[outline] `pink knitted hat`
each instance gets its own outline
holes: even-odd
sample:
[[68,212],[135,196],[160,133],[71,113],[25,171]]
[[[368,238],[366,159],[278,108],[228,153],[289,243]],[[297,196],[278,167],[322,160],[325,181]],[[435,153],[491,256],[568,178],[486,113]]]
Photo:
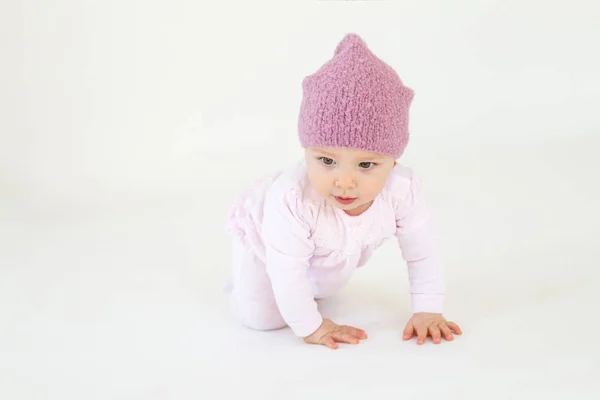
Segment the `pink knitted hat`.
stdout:
[[408,123],[409,119],[409,108],[414,95],[414,91],[404,85],[395,71],[371,52],[364,41],[356,34],[350,33],[338,44],[333,57],[313,74],[306,77],[302,82],[303,94],[298,123],[300,141],[303,147],[345,147],[374,152],[398,158],[402,155],[409,139]]

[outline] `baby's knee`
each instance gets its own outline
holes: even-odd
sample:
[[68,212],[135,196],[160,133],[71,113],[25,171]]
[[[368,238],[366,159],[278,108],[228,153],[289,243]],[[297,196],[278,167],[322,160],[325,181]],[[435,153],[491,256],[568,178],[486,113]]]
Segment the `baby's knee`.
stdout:
[[235,316],[241,324],[248,328],[256,330],[265,331],[274,330],[283,328],[287,325],[283,319],[278,309],[269,304],[258,305],[258,304],[242,304],[232,301],[232,305],[234,309]]
[[283,320],[280,315],[276,315],[264,313],[256,313],[246,316],[242,322],[243,325],[251,329],[263,331],[275,330],[283,328],[287,325]]

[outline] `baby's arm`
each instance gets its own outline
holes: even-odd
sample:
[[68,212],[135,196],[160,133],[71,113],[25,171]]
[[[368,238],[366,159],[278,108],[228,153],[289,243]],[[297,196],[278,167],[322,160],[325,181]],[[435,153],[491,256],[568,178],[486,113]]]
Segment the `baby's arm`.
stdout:
[[302,213],[302,205],[299,198],[293,190],[287,190],[283,193],[273,193],[267,196],[265,203],[262,232],[265,245],[266,259],[266,269],[271,281],[276,301],[282,317],[296,335],[302,337],[308,336],[314,332],[321,326],[323,319],[317,308],[307,274],[309,266],[309,260],[314,250],[314,244],[310,236],[310,228]]
[[409,277],[412,299],[413,316],[408,322],[402,335],[405,341],[417,335],[417,344],[424,344],[427,336],[431,336],[435,344],[440,344],[442,337],[449,341],[454,340],[454,334],[461,335],[462,331],[458,325],[442,316],[444,305],[445,284],[444,263],[438,238],[437,230],[430,211],[421,193],[419,180],[412,176],[410,182],[408,193],[400,203],[396,214],[397,238],[408,267]]
[[445,289],[444,262],[438,240],[437,230],[429,208],[425,201],[421,192],[420,183],[416,177],[411,177],[408,193],[400,203],[396,213],[397,238],[404,259],[407,263],[412,301],[413,313],[427,312],[441,314],[443,310]]
[[365,331],[351,326],[339,325],[328,319],[323,319],[318,310],[308,278],[309,261],[314,251],[314,244],[311,238],[311,230],[304,214],[305,210],[299,195],[291,188],[282,192],[275,190],[268,195],[265,202],[262,231],[266,250],[266,268],[269,275],[277,304],[283,318],[297,336],[302,337],[305,343],[325,345],[333,349],[338,349],[337,341],[355,344],[368,337]]

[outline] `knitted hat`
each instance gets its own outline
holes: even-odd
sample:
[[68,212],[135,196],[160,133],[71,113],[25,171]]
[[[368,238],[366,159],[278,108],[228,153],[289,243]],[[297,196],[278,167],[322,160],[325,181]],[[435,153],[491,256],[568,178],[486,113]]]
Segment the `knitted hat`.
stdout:
[[409,119],[409,108],[414,95],[414,91],[404,85],[395,71],[371,52],[364,41],[356,34],[350,33],[338,44],[333,57],[313,74],[305,77],[302,83],[303,97],[300,110],[298,126],[300,141],[303,147],[346,147],[389,155],[397,159],[402,155],[409,139],[408,123]]

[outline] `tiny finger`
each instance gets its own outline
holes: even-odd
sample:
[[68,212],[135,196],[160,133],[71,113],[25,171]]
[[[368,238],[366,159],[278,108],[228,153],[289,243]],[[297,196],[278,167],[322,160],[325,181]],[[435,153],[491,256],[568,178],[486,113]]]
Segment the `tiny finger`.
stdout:
[[449,327],[448,327],[446,323],[443,323],[439,325],[439,328],[441,332],[445,339],[449,341],[453,340],[453,336],[451,331]]
[[417,328],[417,344],[421,345],[424,344],[427,334],[428,331],[426,327],[421,327]]
[[441,336],[440,329],[435,325],[431,325],[429,328],[429,333],[430,333],[434,343],[438,345],[441,341]]
[[346,332],[359,339],[367,339],[367,335],[365,331],[351,326],[343,325],[341,328],[342,331]]
[[359,339],[352,335],[346,332],[342,331],[336,331],[332,333],[331,337],[337,342],[343,342],[351,344],[357,344],[359,343]]
[[332,337],[326,337],[321,343],[332,349],[338,349],[339,346],[338,345]]
[[462,334],[462,330],[461,329],[458,325],[453,322],[447,322],[448,327],[456,334],[460,335]]
[[407,340],[413,337],[414,335],[414,328],[412,322],[409,321],[406,326],[403,333],[403,339],[406,340]]

